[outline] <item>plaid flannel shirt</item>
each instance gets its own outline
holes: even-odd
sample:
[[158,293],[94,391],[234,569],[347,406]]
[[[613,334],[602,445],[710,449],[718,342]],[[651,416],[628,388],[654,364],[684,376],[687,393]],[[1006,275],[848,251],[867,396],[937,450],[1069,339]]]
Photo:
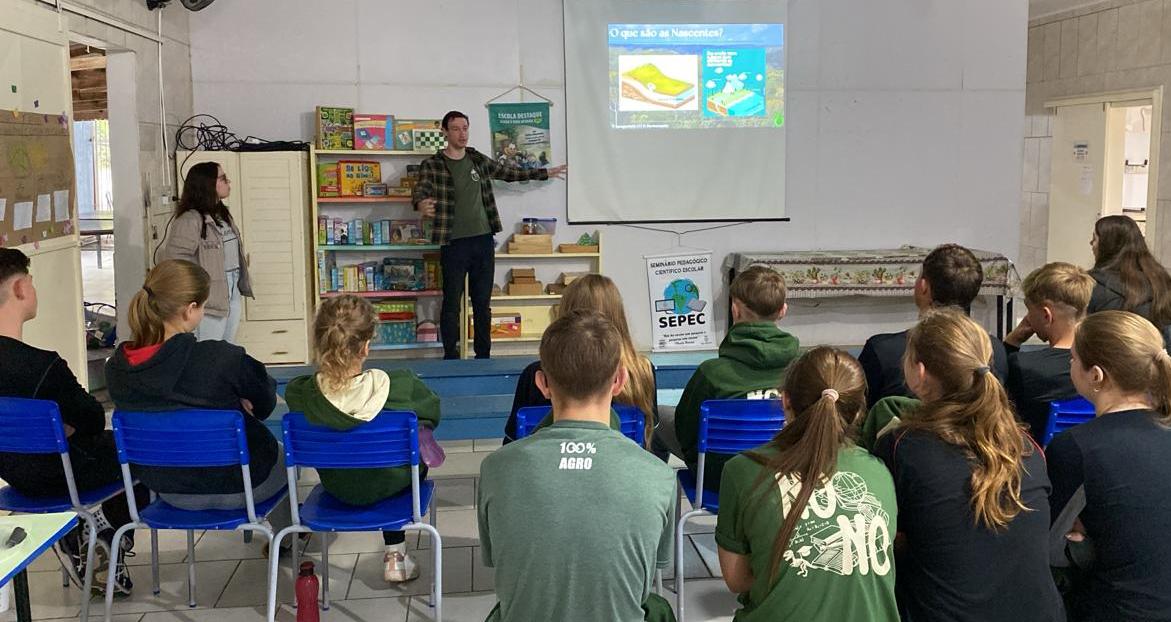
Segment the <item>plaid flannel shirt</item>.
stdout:
[[[442,150],[420,163],[420,178],[412,194],[412,203],[418,210],[418,202],[431,197],[436,200],[432,243],[443,245],[449,244],[455,205],[455,184],[451,173],[446,164]],[[547,169],[523,169],[498,163],[468,146],[465,157],[470,158],[473,166],[480,176],[480,185],[482,198],[492,232],[497,233],[503,229],[495,202],[492,184],[493,179],[509,182],[549,179]]]

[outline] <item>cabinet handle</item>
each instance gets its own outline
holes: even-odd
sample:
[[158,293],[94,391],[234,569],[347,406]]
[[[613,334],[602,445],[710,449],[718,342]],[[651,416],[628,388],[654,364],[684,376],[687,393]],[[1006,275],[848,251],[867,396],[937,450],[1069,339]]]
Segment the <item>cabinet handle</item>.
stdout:
[[276,355],[287,355],[288,353],[288,351],[275,351],[271,354]]
[[288,329],[281,329],[279,330],[274,330],[273,329],[272,334],[284,334],[288,333]]

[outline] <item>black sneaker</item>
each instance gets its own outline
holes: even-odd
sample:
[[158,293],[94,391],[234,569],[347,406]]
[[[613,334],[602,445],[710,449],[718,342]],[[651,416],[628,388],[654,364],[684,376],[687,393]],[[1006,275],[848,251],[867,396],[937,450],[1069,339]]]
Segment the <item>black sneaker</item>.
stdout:
[[72,583],[79,589],[83,589],[83,582],[86,568],[85,563],[85,548],[83,541],[84,526],[80,525],[72,530],[54,544],[52,548],[66,574]]

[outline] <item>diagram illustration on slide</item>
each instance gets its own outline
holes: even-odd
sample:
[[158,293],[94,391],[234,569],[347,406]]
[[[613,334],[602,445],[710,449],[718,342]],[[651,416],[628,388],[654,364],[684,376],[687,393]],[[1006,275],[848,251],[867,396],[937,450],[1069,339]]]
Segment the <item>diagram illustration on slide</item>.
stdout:
[[762,116],[766,115],[765,96],[767,64],[764,50],[759,49],[728,50],[705,50],[703,68],[704,117],[741,117]]
[[698,110],[697,93],[695,81],[698,76],[698,57],[693,55],[631,55],[619,57],[620,85],[619,109],[626,111],[667,110]]

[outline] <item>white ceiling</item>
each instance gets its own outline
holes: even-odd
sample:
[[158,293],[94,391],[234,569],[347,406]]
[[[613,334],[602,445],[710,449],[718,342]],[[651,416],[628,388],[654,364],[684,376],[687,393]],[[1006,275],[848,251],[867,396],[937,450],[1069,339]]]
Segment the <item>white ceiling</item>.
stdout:
[[1103,0],[1029,0],[1029,16],[1030,20],[1062,12],[1068,10],[1100,3]]

